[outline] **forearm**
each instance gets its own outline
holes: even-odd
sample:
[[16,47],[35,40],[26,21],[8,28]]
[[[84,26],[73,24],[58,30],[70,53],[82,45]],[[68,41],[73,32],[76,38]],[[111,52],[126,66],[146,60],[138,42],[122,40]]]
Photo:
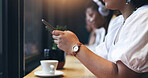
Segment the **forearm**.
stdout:
[[82,45],[79,52],[76,56],[90,71],[98,77],[103,78],[111,77],[110,78],[112,77],[110,76],[116,76],[117,72],[117,68],[115,64],[107,60],[102,58],[102,57],[96,55],[88,49],[83,45]]
[[122,62],[117,62],[117,64],[116,64],[101,57],[95,54],[88,49],[83,45],[82,45],[77,55],[76,54],[76,58],[78,58],[91,72],[99,78],[138,78],[139,74],[138,74],[135,72],[126,67]]

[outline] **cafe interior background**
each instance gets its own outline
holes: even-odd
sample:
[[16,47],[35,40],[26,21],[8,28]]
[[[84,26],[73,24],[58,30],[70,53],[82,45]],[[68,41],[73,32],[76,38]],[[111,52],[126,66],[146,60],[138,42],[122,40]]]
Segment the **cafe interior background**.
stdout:
[[0,78],[20,78],[24,76],[30,72],[35,68],[40,65],[40,60],[46,58],[45,54],[44,49],[51,49],[52,45],[52,39],[50,34],[45,28],[45,26],[41,21],[43,18],[48,21],[51,25],[55,26],[59,25],[60,26],[67,26],[67,30],[70,30],[74,32],[78,37],[83,44],[85,44],[88,42],[89,32],[88,33],[85,27],[85,8],[86,4],[91,0],[0,0]]

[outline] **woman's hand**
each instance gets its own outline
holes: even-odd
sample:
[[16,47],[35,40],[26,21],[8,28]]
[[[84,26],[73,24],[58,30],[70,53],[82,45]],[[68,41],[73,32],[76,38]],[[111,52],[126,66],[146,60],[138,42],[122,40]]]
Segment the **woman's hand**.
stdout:
[[55,30],[52,32],[53,36],[52,36],[55,40],[53,41],[57,44],[58,48],[68,53],[71,53],[72,51],[72,47],[78,43],[79,43],[79,39],[78,38],[73,32],[69,31],[63,31]]

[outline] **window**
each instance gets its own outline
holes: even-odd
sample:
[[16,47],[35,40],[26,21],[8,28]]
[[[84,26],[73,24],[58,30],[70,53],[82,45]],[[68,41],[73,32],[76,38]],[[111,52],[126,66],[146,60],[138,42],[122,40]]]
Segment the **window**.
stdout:
[[40,51],[41,53],[41,49],[42,43],[41,44],[42,37],[42,21],[41,23],[42,15],[42,11],[41,0],[25,0],[25,53],[26,57],[31,55],[38,54]]
[[25,20],[24,25],[25,23],[25,45],[24,43],[25,49],[24,47],[25,51],[25,68],[26,74],[30,72],[32,70],[39,65],[39,60],[41,56],[41,52],[43,51],[42,46],[43,45],[42,42],[42,30],[43,28],[41,20],[42,18],[42,0],[25,0],[24,8],[25,8],[24,14],[25,14],[24,16]]

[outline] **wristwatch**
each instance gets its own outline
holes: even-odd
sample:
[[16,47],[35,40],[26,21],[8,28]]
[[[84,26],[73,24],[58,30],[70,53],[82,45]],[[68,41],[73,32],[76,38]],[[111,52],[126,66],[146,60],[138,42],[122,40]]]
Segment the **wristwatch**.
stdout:
[[78,44],[74,45],[72,49],[73,49],[72,55],[73,54],[75,57],[78,52],[79,52],[80,46],[83,44],[79,42],[80,43],[76,43]]

